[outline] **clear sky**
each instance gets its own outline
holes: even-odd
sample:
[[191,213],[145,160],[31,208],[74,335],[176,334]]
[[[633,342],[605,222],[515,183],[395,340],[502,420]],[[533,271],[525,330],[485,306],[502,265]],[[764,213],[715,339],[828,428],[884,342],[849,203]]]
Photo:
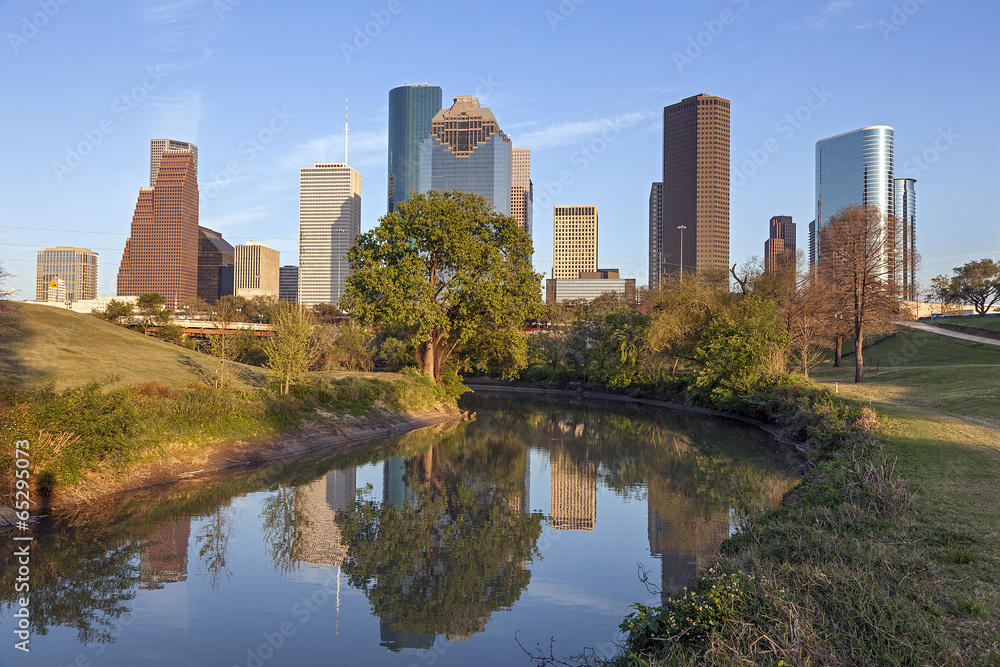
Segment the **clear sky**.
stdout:
[[814,149],[816,140],[869,125],[886,124],[895,128],[896,175],[917,177],[917,229],[923,281],[972,259],[1000,256],[1000,7],[995,2],[966,0],[718,0],[707,2],[546,0],[487,3],[415,0],[366,0],[353,2],[216,0],[7,0],[0,5],[3,151],[0,167],[0,261],[12,274],[17,298],[34,298],[35,251],[54,244],[89,247],[100,253],[99,294],[111,296],[139,188],[147,185],[150,138],[190,140],[198,145],[202,225],[219,231],[234,244],[256,239],[280,250],[282,264],[297,263],[299,167],[344,159],[344,96],[350,96],[349,163],[363,176],[362,229],[371,229],[386,210],[388,91],[407,82],[441,85],[446,107],[457,94],[474,94],[491,109],[514,145],[530,147],[535,191],[535,266],[539,272],[551,272],[552,205],[596,204],[599,214],[599,263],[643,284],[647,281],[648,196],[651,182],[661,179],[662,108],[702,91],[732,100],[731,263],[762,254],[771,215],[792,215],[803,248],[814,212]]

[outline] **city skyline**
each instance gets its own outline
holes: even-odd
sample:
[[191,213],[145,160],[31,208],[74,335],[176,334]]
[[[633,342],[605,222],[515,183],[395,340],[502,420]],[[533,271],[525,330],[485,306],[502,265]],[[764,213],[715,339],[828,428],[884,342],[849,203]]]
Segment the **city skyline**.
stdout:
[[[427,43],[422,37],[448,10],[405,5],[383,26],[373,18],[386,7],[316,8],[315,18],[303,23],[301,12],[221,1],[168,6],[111,4],[85,12],[67,4],[29,39],[21,34],[24,17],[30,22],[38,4],[17,0],[0,7],[0,23],[19,39],[7,42],[11,90],[24,92],[0,113],[14,131],[1,172],[5,186],[0,258],[20,299],[34,296],[34,252],[55,245],[86,247],[100,253],[99,294],[113,295],[116,266],[145,167],[137,149],[156,136],[192,141],[200,146],[201,222],[235,244],[255,238],[279,250],[285,263],[297,264],[297,170],[305,164],[343,159],[343,94],[350,94],[351,163],[363,176],[366,200],[382,202],[387,190],[387,92],[401,84],[427,82],[451,92],[475,95],[496,114],[515,145],[530,148],[535,207],[535,268],[551,276],[551,206],[590,200],[602,210],[602,262],[646,284],[649,182],[657,178],[662,107],[703,92],[732,100],[730,263],[761,255],[764,222],[778,210],[806,223],[813,218],[813,148],[817,140],[878,122],[894,126],[896,137],[896,176],[920,180],[920,218],[916,242],[923,255],[922,283],[971,259],[1000,254],[999,202],[994,193],[1000,170],[996,157],[1000,134],[989,114],[1000,96],[996,82],[981,72],[996,71],[1000,56],[985,31],[1000,10],[991,6],[918,4],[915,13],[898,13],[891,3],[864,2],[755,4],[742,0],[715,7],[606,7],[589,3],[545,6],[515,2],[499,17],[474,8],[469,20],[483,26],[474,58],[455,59],[447,42]],[[294,25],[301,34],[265,55],[251,37],[265,26],[281,31]],[[909,62],[888,83],[864,75],[874,63]],[[926,43],[960,38],[963,57],[927,53]],[[361,229],[372,229],[385,207],[366,206]],[[321,39],[313,34],[332,22],[338,29]],[[976,105],[953,105],[973,90]],[[611,51],[592,46],[611,35]]]

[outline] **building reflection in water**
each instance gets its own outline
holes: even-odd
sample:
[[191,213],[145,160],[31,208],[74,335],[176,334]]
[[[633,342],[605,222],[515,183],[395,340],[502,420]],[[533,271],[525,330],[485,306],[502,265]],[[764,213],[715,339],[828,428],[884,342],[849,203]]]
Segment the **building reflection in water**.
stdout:
[[[594,532],[596,519],[596,468],[593,461],[575,462],[563,451],[551,453],[551,512],[550,525],[553,530],[580,530]],[[581,430],[583,425],[578,426]]]
[[140,589],[161,589],[167,583],[187,581],[188,550],[191,528],[191,516],[187,517],[158,526],[144,542],[140,557]]

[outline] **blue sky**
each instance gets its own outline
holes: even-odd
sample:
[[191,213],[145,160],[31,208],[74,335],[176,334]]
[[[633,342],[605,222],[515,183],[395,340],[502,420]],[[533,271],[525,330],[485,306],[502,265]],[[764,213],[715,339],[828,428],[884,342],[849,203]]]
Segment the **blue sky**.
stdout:
[[34,297],[35,251],[54,244],[89,247],[100,253],[99,293],[111,296],[139,187],[148,185],[149,139],[166,137],[198,144],[202,223],[238,243],[256,239],[280,250],[283,265],[297,262],[299,168],[343,157],[344,95],[350,96],[349,163],[363,176],[362,229],[371,229],[385,212],[388,90],[405,82],[441,85],[446,106],[458,94],[475,94],[491,109],[516,146],[531,147],[536,203],[534,231],[536,270],[551,271],[552,205],[596,204],[600,215],[599,262],[646,283],[649,187],[661,175],[661,108],[702,91],[732,100],[731,262],[762,254],[771,215],[791,215],[797,224],[801,248],[813,213],[815,141],[875,123],[895,127],[896,174],[916,177],[918,246],[924,258],[923,281],[972,259],[1000,256],[1000,48],[996,33],[1000,10],[995,3],[962,0],[838,0],[819,2],[725,0],[697,3],[586,0],[486,3],[379,0],[352,2],[216,0],[106,0],[6,0],[0,8],[4,140],[0,174],[0,259],[21,299]]

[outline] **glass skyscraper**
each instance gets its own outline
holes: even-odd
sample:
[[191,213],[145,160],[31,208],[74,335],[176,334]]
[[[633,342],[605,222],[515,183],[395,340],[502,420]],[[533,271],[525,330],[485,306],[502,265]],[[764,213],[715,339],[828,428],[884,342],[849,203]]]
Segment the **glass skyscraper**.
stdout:
[[407,200],[412,192],[419,191],[420,178],[419,171],[419,151],[421,142],[431,134],[433,117],[442,109],[442,92],[440,87],[429,85],[404,85],[389,91],[388,162],[388,193],[387,212],[394,212],[396,204]]
[[903,299],[916,300],[917,293],[916,274],[918,259],[916,247],[916,232],[915,179],[909,178],[895,178],[894,183],[894,204],[893,211],[900,234],[900,247],[902,253],[900,283]]
[[481,195],[486,198],[500,214],[510,216],[512,192],[512,141],[499,128],[493,113],[487,108],[482,108],[477,98],[465,95],[456,97],[451,109],[443,109],[433,118],[431,134],[420,144],[419,167],[419,192],[455,190]]
[[875,207],[888,217],[894,213],[894,181],[893,177],[894,159],[894,142],[893,127],[878,125],[864,128],[821,140],[816,145],[815,193],[816,197],[816,250],[814,260],[819,263],[823,254],[819,242],[819,232],[839,210],[845,207],[858,205]]

